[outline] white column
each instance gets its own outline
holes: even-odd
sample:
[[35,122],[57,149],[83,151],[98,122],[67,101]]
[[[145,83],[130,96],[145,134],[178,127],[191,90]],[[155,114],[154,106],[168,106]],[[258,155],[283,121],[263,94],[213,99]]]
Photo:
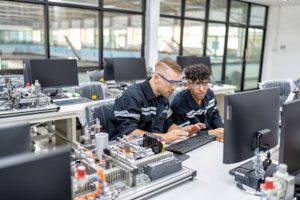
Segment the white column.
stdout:
[[158,39],[157,34],[159,25],[160,11],[160,0],[146,0],[146,12],[145,39],[145,52],[146,66],[152,68],[152,71],[154,71],[155,63],[157,62],[158,58]]

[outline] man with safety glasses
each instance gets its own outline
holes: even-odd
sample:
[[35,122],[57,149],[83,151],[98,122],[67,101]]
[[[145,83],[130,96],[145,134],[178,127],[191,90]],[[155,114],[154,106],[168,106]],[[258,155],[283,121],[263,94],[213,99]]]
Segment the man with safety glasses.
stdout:
[[115,100],[114,109],[114,113],[119,136],[130,134],[137,134],[142,135],[148,132],[153,133],[161,137],[168,143],[179,138],[188,136],[190,134],[204,128],[204,124],[197,124],[183,128],[173,124],[171,117],[172,112],[168,98],[175,90],[177,86],[182,85],[181,76],[181,67],[174,61],[168,58],[164,58],[157,62],[155,68],[155,72],[151,78],[146,80],[142,83],[133,85],[123,92],[122,95]]
[[217,104],[215,96],[213,91],[209,89],[209,85],[211,73],[209,67],[203,64],[197,64],[186,67],[184,70],[184,83],[187,89],[180,92],[175,96],[171,104],[171,108],[173,112],[172,117],[175,123],[182,127],[188,126],[192,124],[205,123],[206,129],[201,129],[200,134],[208,134],[217,136],[217,140],[223,142],[224,135],[224,131],[223,124],[221,117],[217,108]]

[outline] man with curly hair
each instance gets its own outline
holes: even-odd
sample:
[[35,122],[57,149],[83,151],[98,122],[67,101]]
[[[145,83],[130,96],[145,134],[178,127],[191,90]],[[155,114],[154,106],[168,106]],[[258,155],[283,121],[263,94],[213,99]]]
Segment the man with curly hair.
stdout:
[[185,84],[187,89],[182,91],[175,96],[171,104],[171,108],[173,112],[172,117],[175,123],[180,126],[183,127],[193,124],[204,123],[207,129],[201,129],[200,134],[204,134],[215,135],[218,141],[223,142],[224,135],[224,131],[223,124],[221,117],[217,108],[217,104],[215,96],[213,91],[208,87],[209,85],[211,72],[209,66],[202,64],[197,64],[186,67],[184,70],[185,78]]

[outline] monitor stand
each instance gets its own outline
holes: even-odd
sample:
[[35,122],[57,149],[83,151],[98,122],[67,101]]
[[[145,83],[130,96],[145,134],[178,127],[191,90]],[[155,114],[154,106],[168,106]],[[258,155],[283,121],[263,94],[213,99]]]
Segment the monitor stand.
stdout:
[[[247,186],[252,188],[258,191],[260,191],[260,184],[262,183],[263,179],[260,177],[256,175],[255,171],[254,164],[253,160],[251,160],[229,171],[230,174],[235,176],[235,181],[236,181],[243,185],[247,185]],[[263,160],[263,166],[268,165],[268,166],[265,171],[264,177],[271,177],[278,169],[278,165],[272,163],[268,163],[267,158],[264,162]]]
[[[256,147],[254,152],[255,154],[254,160],[251,160],[248,162],[230,171],[229,173],[234,175],[237,182],[238,187],[242,188],[243,190],[243,185],[246,185],[256,190],[256,191],[260,191],[260,186],[263,181],[264,178],[272,176],[277,170],[278,166],[273,164],[272,163],[270,150],[268,144],[262,144],[261,142],[262,138],[271,133],[271,129],[262,129],[256,133]],[[262,151],[267,152],[266,160],[262,161],[260,153]],[[255,161],[255,166],[253,162],[253,161]]]
[[[230,173],[233,173],[235,176],[235,181],[243,185],[247,185],[247,186],[252,188],[258,191],[260,191],[260,186],[263,180],[263,179],[255,174],[255,170],[253,167],[253,162],[252,160],[232,170],[230,170]],[[277,170],[278,169],[278,165],[272,164],[271,163],[265,172],[264,178],[265,177],[269,177],[273,175]]]

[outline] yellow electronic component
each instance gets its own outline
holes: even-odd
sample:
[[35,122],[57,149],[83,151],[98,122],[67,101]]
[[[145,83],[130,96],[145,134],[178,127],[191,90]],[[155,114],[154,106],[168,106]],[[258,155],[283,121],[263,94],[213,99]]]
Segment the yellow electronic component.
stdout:
[[92,95],[91,98],[92,100],[96,100],[97,99],[97,95]]
[[161,141],[162,145],[162,152],[165,152],[165,146],[166,148],[165,141]]

